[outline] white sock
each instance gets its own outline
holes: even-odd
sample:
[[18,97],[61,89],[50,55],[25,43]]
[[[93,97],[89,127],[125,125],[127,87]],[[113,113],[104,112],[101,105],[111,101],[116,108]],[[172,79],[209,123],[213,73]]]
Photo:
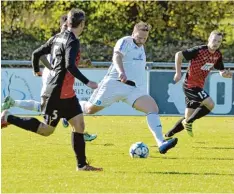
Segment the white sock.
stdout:
[[161,146],[163,142],[164,139],[162,131],[162,128],[159,116],[157,113],[149,113],[147,116],[147,118],[148,126],[152,133],[156,141],[158,146]]
[[84,114],[86,114],[87,113],[85,108],[87,101],[79,101],[81,108]]
[[15,101],[14,107],[18,107],[21,108],[28,110],[34,111],[41,112],[41,106],[40,102],[32,100],[15,100]]

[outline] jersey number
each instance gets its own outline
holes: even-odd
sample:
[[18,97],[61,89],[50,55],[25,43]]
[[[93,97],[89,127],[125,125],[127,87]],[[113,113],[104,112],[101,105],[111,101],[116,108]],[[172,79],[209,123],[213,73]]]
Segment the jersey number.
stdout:
[[204,99],[206,96],[207,98],[207,96],[206,92],[202,91],[200,92],[198,92],[199,97],[202,99]]
[[50,125],[52,121],[57,119],[58,117],[58,110],[54,110],[52,114],[53,115],[48,118],[50,118],[49,121],[49,125]]

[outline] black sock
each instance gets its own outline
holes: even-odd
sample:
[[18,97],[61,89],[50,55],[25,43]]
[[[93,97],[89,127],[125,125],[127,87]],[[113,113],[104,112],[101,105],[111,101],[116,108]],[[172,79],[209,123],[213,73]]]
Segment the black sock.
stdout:
[[36,133],[41,122],[38,120],[34,118],[26,117],[28,118],[24,117],[24,118],[13,116],[15,115],[9,115],[7,119],[7,123],[8,121],[9,123],[24,129],[30,131],[34,132]]
[[172,129],[165,134],[166,137],[170,137],[179,132],[183,130],[184,128],[182,124],[182,121],[186,118],[184,117],[182,118],[178,121],[177,122]]
[[80,168],[86,165],[87,164],[86,162],[85,147],[85,143],[84,139],[83,134],[75,132],[72,132],[72,137],[71,139],[73,148],[76,156],[77,162],[77,166]]
[[189,118],[187,121],[189,123],[191,123],[195,121],[195,120],[200,118],[208,114],[209,112],[210,114],[210,111],[207,107],[203,105],[203,106],[198,107],[194,112]]

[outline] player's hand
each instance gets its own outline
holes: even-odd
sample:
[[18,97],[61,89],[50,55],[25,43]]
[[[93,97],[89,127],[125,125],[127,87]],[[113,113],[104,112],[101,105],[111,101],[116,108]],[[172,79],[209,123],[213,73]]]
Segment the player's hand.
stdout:
[[81,65],[82,64],[86,66],[88,66],[92,65],[92,63],[90,59],[85,59],[81,61]]
[[230,68],[227,70],[225,70],[221,72],[221,76],[225,78],[232,78],[233,73],[231,71],[230,73]]
[[175,73],[173,81],[174,79],[175,83],[179,82],[181,79],[181,73]]
[[98,88],[98,84],[95,82],[91,81],[90,80],[87,84],[88,87],[92,89],[94,89]]
[[42,76],[42,72],[40,71],[38,72],[34,72],[34,76],[42,77],[40,76]]
[[119,75],[120,81],[125,83],[127,81],[127,77],[125,73],[123,72],[122,71]]

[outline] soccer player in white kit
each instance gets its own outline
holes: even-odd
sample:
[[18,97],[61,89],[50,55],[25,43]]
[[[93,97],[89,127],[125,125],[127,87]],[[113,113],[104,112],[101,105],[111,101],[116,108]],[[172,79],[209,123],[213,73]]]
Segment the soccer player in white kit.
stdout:
[[114,48],[113,58],[113,62],[103,80],[99,83],[99,87],[95,90],[89,100],[90,101],[80,101],[82,109],[85,114],[93,114],[114,103],[119,101],[123,101],[139,111],[146,113],[147,117],[148,126],[151,131],[152,132],[158,146],[160,154],[165,154],[168,150],[174,147],[177,143],[178,139],[174,138],[167,140],[164,139],[162,132],[162,128],[160,120],[158,113],[158,107],[154,99],[146,93],[143,87],[143,79],[145,72],[146,62],[146,58],[145,51],[143,46],[147,39],[151,28],[147,23],[141,22],[134,26],[132,36],[126,36],[118,40]]

